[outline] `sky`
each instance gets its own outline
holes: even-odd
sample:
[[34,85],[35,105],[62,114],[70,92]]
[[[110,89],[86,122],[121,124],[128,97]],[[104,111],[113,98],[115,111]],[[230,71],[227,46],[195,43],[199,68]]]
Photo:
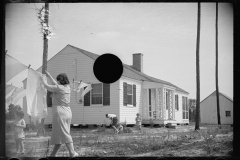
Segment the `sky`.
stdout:
[[[52,58],[68,44],[99,55],[106,53],[112,53],[119,57],[124,64],[132,65],[132,54],[137,53],[143,53],[143,73],[148,75],[171,83],[189,92],[189,98],[196,98],[196,50],[197,28],[197,3],[71,3],[50,3],[49,7],[50,13],[49,25],[55,34],[52,39],[48,41],[48,59]],[[36,9],[44,5],[43,3],[12,3],[6,5],[6,25],[5,29],[6,33],[6,48],[8,54],[27,66],[30,64],[32,68],[36,70],[42,65],[43,47],[43,39],[40,30],[40,23],[37,18],[36,13]],[[215,80],[216,32],[215,28],[216,20],[216,3],[201,3],[200,56],[200,100],[202,100],[216,90]],[[229,3],[219,3],[218,8],[218,43],[219,65],[219,91],[233,99],[233,6]],[[27,76],[27,69],[8,82],[18,87],[22,87],[22,82]]]

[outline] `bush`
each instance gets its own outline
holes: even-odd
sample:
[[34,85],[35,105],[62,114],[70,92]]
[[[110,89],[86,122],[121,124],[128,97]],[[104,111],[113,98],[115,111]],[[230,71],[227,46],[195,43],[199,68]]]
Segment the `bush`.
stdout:
[[127,127],[127,122],[126,121],[123,123],[120,124],[123,126],[123,133],[132,133],[133,132],[131,128]]
[[106,129],[106,125],[98,125],[97,130],[99,132],[104,132]]
[[6,121],[6,125],[5,126],[6,132],[10,132],[13,131],[13,122],[11,121]]
[[154,127],[154,123],[152,118],[150,118],[150,125],[152,129]]
[[127,127],[123,127],[123,133],[132,133],[133,132],[131,128]]

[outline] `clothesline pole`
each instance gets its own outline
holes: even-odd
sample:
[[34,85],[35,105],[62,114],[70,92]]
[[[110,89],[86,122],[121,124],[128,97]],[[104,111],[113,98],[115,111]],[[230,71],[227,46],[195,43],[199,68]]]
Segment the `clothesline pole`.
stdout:
[[[47,67],[48,51],[48,43],[47,34],[49,33],[44,32],[43,35],[43,48],[44,46],[43,51],[43,55],[42,70],[42,74],[46,74]],[[44,19],[46,26],[48,26],[49,14],[49,3],[45,3],[45,12]],[[41,134],[40,133],[40,132],[44,132],[42,133],[45,134],[44,125],[45,118],[43,118],[42,120],[41,118],[41,123],[39,125],[37,135]]]

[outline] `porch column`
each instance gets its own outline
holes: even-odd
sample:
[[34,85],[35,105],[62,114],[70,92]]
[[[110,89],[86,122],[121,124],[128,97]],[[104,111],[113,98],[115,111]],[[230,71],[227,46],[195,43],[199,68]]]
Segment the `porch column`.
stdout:
[[166,109],[166,90],[167,89],[163,88],[163,110],[162,108],[163,114],[163,119],[166,120],[166,111],[165,113]]
[[168,119],[170,120],[173,120],[173,108],[172,95],[172,91],[168,90],[169,99],[168,97],[169,101],[168,115]]
[[173,120],[175,120],[175,96],[174,91],[172,91],[173,103]]
[[164,101],[163,97],[164,93],[163,95],[163,88],[156,88],[156,90],[157,94],[156,92],[157,98],[157,115],[158,119],[163,120],[164,120],[164,112],[163,99]]
[[142,111],[142,115],[143,113],[142,117],[143,119],[148,120],[149,111],[148,110],[148,102],[147,97],[148,99],[147,89],[143,89],[143,94],[142,99],[143,97],[143,102],[142,107],[143,105]]
[[175,100],[174,91],[172,91],[170,92],[171,96],[171,100],[169,101],[172,101],[172,120],[175,120]]

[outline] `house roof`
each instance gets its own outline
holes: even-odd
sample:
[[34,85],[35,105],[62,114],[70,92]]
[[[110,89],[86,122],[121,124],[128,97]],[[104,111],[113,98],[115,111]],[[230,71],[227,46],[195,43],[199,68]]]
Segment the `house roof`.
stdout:
[[[232,99],[226,95],[220,92],[218,93],[220,94],[232,102],[233,102],[233,99]],[[217,91],[212,92],[209,96],[208,96],[199,103],[201,103],[209,97]]]
[[[122,74],[123,76],[139,80],[148,81],[152,82],[161,83],[171,86],[175,87],[177,91],[183,92],[188,94],[189,93],[180,88],[176,86],[169,82],[158,79],[147,75],[132,68],[132,66],[125,64],[123,64],[123,66],[125,69],[123,70],[123,74]],[[95,60],[99,57],[99,55],[89,52],[73,46],[71,45],[67,45],[70,46],[78,50],[82,53]]]
[[[123,64],[124,70],[123,68],[123,73],[122,75],[126,77],[138,80],[144,81],[148,81],[152,82],[161,83],[171,86],[175,87],[177,91],[178,91],[189,94],[189,93],[178,87],[174,85],[169,82],[165,81],[152,77],[149,76],[132,68],[133,67],[125,64]],[[96,54],[90,52],[76,47],[68,44],[66,47],[69,46],[76,49],[77,50],[82,53],[91,58],[95,60],[100,56]],[[47,61],[50,61],[53,57],[49,60]]]

